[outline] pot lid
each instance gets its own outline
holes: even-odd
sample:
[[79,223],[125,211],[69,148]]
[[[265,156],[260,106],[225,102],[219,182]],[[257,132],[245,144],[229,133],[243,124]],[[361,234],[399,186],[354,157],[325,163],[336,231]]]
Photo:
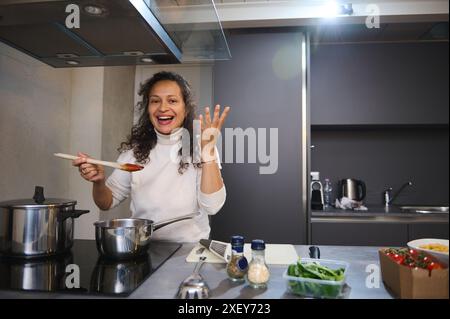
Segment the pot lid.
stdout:
[[37,209],[42,208],[57,207],[61,207],[74,206],[77,202],[73,200],[53,198],[46,199],[44,196],[44,188],[40,186],[35,186],[35,192],[33,198],[29,199],[23,199],[13,200],[2,202],[0,202],[0,207],[5,208],[35,208]]
[[59,207],[74,206],[77,202],[74,200],[63,199],[53,198],[49,198],[44,200],[44,202],[37,203],[32,199],[23,199],[13,200],[2,202],[0,202],[0,207],[5,208],[37,208],[35,209],[42,208]]

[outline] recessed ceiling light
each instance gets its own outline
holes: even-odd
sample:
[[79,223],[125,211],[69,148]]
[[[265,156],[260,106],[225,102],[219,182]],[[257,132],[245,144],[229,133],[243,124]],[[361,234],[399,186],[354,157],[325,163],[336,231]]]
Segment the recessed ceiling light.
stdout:
[[144,57],[140,59],[141,62],[146,63],[150,63],[154,62],[153,59],[152,59],[149,57]]
[[340,15],[351,15],[354,13],[352,4],[348,3],[342,4],[335,0],[331,0],[324,3],[326,4],[322,6],[322,16],[328,18],[332,18],[336,17]]
[[57,57],[61,59],[65,59],[76,58],[78,57],[78,55],[70,53],[59,53],[55,55],[57,56]]
[[81,63],[75,60],[68,60],[67,59],[66,64],[71,65],[78,65]]
[[84,11],[90,15],[99,16],[105,13],[107,11],[103,8],[95,5],[87,5],[84,7]]
[[141,51],[126,51],[128,52],[123,52],[123,55],[130,56],[141,56],[145,54]]
[[352,4],[350,3],[346,3],[348,4],[344,4],[341,6],[340,13],[346,15],[352,15],[354,13]]
[[338,15],[339,11],[339,6],[336,0],[328,0],[322,7],[322,15],[325,17],[330,18],[335,17]]

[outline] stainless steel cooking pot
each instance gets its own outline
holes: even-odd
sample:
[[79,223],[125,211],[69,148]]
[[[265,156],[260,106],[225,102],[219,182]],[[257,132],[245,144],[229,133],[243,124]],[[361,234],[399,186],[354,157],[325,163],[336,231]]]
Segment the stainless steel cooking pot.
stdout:
[[195,213],[156,223],[151,220],[134,218],[120,219],[114,219],[106,221],[99,221],[94,223],[97,248],[101,255],[108,257],[117,259],[128,258],[132,258],[144,255],[147,253],[153,232],[163,227],[176,222],[194,218],[200,214]]
[[44,192],[42,187],[36,187],[35,194],[33,199],[24,199],[8,201],[0,203],[0,255],[24,257],[37,257],[54,255],[68,251],[73,246],[74,224],[74,219],[90,211],[86,210],[75,210],[76,201],[70,200],[53,198],[45,199]]

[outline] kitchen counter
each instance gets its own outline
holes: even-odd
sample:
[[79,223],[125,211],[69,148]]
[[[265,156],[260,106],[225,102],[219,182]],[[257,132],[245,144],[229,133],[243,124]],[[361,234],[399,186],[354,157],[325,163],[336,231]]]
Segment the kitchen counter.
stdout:
[[[366,288],[366,278],[369,273],[365,271],[368,265],[379,265],[377,247],[329,246],[320,246],[321,252],[321,258],[342,260],[350,263],[347,279],[348,286],[345,292],[347,298],[358,299],[379,299],[392,298],[381,281],[379,288]],[[211,298],[232,299],[238,298],[247,299],[261,299],[300,298],[286,292],[286,284],[282,276],[287,266],[270,266],[271,276],[268,288],[264,290],[253,289],[244,284],[234,284],[227,279],[225,264],[204,264],[201,273],[211,289]],[[193,270],[195,264],[185,262],[186,257],[194,246],[194,244],[185,244],[139,287],[127,298],[158,298],[171,299],[175,297],[179,285]],[[0,298],[105,298],[105,297],[92,295],[88,296],[58,293],[24,292],[20,291],[0,291]],[[299,256],[308,257],[308,246],[295,246]]]
[[312,222],[317,221],[323,221],[326,219],[347,220],[352,219],[363,220],[361,219],[372,220],[379,222],[402,222],[411,223],[436,222],[449,223],[449,214],[441,213],[432,213],[426,214],[402,212],[398,206],[385,207],[385,206],[368,206],[368,211],[352,210],[345,210],[334,208],[328,208],[324,210],[312,210],[311,217]]

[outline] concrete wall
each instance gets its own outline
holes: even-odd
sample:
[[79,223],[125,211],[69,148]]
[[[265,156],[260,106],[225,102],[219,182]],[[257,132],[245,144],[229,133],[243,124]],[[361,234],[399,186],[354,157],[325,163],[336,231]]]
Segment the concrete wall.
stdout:
[[[130,134],[133,116],[134,83],[135,67],[107,67],[105,68],[86,68],[74,69],[72,76],[71,130],[70,150],[72,154],[82,151],[93,157],[115,162],[119,154],[117,149],[121,142]],[[70,175],[70,193],[72,197],[77,199],[81,208],[91,210],[90,214],[80,218],[75,231],[76,238],[94,238],[94,228],[92,224],[98,220],[129,216],[129,200],[111,211],[101,212],[96,206],[92,198],[92,184],[82,179],[76,169],[72,169]],[[112,173],[112,169],[106,168],[106,177]]]
[[[90,214],[81,216],[75,223],[75,238],[94,238],[94,228],[92,223],[100,218],[100,213],[92,198],[92,185],[81,178],[77,170],[71,166],[70,162],[55,158],[52,153],[59,152],[75,154],[79,151],[87,153],[93,157],[115,161],[118,155],[116,149],[130,131],[133,117],[135,67],[126,67],[55,69],[0,43],[0,201],[32,197],[35,185],[45,186],[45,197],[67,198],[78,201],[77,208],[91,210]],[[101,219],[127,215],[129,204],[123,204],[119,209],[101,215]]]
[[[81,68],[72,70],[72,90],[70,120],[70,141],[69,154],[76,154],[80,151],[88,154],[94,158],[101,158],[102,140],[103,86],[104,68]],[[77,169],[71,167],[69,178],[69,193],[72,198],[78,200],[78,207],[84,209],[90,209],[90,213],[79,218],[76,224],[75,233],[75,238],[94,238],[94,228],[91,224],[99,219],[99,211],[92,199],[92,187],[90,183],[81,178]],[[70,162],[65,163],[69,166]]]
[[56,70],[0,43],[0,201],[21,198],[32,198],[35,185],[45,186],[45,197],[69,197],[69,169],[66,162],[56,159],[52,154],[56,152],[68,151],[70,136],[71,71],[66,69]]
[[[110,161],[115,161],[120,153],[116,150],[131,132],[133,122],[134,96],[135,67],[130,66],[124,67],[111,67],[105,68],[104,77],[103,102],[103,114],[101,158]],[[129,209],[130,203],[129,199],[111,211],[100,213],[101,220],[122,217],[128,217],[132,214]],[[114,170],[109,168],[105,168],[107,176]]]

